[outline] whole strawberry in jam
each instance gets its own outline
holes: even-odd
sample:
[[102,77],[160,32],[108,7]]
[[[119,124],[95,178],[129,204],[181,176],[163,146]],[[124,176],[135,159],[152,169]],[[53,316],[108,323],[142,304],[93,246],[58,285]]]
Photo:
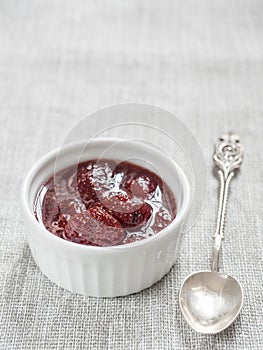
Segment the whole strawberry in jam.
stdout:
[[137,228],[141,226],[147,222],[151,216],[152,212],[152,207],[147,203],[143,201],[133,197],[127,194],[119,193],[118,194],[110,196],[107,198],[103,199],[103,205],[108,209],[109,213],[115,217],[121,223],[124,228]]
[[151,198],[151,197],[154,193],[158,185],[158,183],[155,178],[154,180],[153,178],[146,175],[140,174],[142,175],[138,175],[133,178],[131,178],[127,179],[124,185],[125,189],[135,197],[143,199]]
[[121,244],[126,235],[120,223],[104,209],[102,205],[98,204],[91,207],[85,212],[78,214],[76,214],[69,219],[67,224],[65,227],[65,231],[64,238],[78,243],[102,246],[114,245]]

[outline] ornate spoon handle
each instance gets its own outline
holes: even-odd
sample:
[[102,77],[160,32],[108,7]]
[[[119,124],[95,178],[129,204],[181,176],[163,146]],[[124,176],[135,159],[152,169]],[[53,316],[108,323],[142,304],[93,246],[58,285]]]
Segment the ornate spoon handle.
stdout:
[[224,239],[224,229],[226,209],[227,202],[228,196],[229,185],[231,180],[235,174],[235,171],[240,168],[243,158],[243,146],[239,143],[240,139],[238,135],[230,133],[227,134],[223,134],[218,141],[215,146],[214,162],[219,169],[218,172],[220,179],[220,189],[219,206],[218,213],[216,230],[214,236],[215,241],[214,245],[213,256],[212,271],[218,271],[219,267],[219,255],[220,253],[222,240]]

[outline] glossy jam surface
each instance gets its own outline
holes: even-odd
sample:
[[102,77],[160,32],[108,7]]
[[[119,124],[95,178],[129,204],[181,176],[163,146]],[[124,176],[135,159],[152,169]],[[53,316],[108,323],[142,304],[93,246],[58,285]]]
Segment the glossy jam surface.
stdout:
[[145,168],[132,163],[106,159],[100,160],[95,159],[83,162],[63,170],[53,176],[40,188],[35,201],[34,209],[36,218],[52,233],[60,238],[84,245],[103,246],[111,246],[134,242],[154,235],[170,224],[175,217],[177,212],[176,199],[168,186],[159,176]]

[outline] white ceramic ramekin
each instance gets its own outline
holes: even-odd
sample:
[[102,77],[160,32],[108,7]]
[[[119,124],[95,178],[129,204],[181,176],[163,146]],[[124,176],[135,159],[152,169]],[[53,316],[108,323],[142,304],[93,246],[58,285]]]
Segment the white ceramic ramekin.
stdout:
[[[83,150],[88,141],[71,144],[63,148],[52,151],[41,158],[29,172],[22,186],[21,197],[27,236],[30,248],[35,261],[39,268],[51,281],[68,290],[85,295],[101,297],[111,297],[127,295],[147,288],[159,280],[170,270],[176,259],[181,237],[181,229],[189,211],[190,203],[190,194],[188,182],[183,172],[177,164],[158,149],[141,142],[125,141],[118,147],[113,147],[120,140],[111,138],[94,140],[85,152]],[[114,159],[133,159],[132,161],[152,170],[152,164],[175,194],[178,205],[178,213],[174,221],[168,226],[157,234],[144,240],[124,245],[108,247],[98,247],[81,245],[64,240],[47,231],[34,217],[33,206],[36,194],[42,183],[54,174],[55,163],[57,171],[82,160],[86,160],[100,157],[107,149],[107,157]],[[60,155],[56,163],[58,153]],[[139,157],[140,161],[136,161]]]

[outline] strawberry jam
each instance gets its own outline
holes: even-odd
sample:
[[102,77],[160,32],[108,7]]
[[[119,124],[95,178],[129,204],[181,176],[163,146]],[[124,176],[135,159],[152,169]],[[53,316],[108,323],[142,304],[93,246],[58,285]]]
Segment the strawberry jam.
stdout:
[[175,197],[168,186],[159,176],[147,169],[129,162],[121,162],[107,159],[99,160],[95,159],[83,162],[60,171],[48,180],[40,189],[35,201],[34,210],[36,218],[52,233],[60,238],[80,244],[96,246],[111,246],[134,242],[154,235],[170,224],[176,215],[177,209]]

